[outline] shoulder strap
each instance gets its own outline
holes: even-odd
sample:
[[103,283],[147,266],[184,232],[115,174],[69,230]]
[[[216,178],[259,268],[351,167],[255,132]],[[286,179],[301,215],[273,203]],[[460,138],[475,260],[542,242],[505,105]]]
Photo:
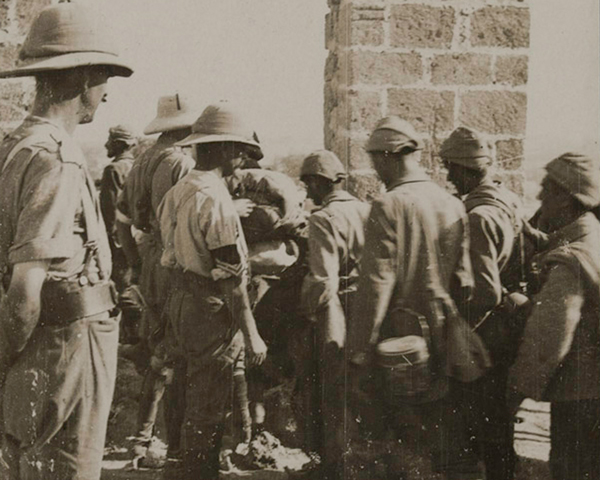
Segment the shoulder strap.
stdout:
[[0,175],[4,173],[12,160],[23,150],[27,149],[31,151],[30,157],[33,157],[37,150],[42,149],[41,144],[47,139],[47,135],[41,134],[27,136],[18,141],[10,151],[6,157],[1,170]]

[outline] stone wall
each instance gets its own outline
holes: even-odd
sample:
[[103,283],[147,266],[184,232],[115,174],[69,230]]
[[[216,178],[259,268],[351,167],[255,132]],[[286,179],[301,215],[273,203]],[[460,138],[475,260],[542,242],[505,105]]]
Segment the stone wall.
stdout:
[[524,1],[512,0],[329,0],[330,12],[326,18],[326,46],[329,51],[325,69],[325,145],[341,157],[351,174],[350,188],[363,198],[371,196],[378,185],[363,145],[377,119],[390,114],[397,114],[410,121],[428,141],[422,160],[435,179],[442,180],[439,167],[438,147],[454,128],[461,125],[472,127],[488,135],[495,145],[500,175],[514,191],[522,193],[523,179],[522,162],[526,123],[529,32],[530,24],[529,9]]
[[[0,0],[0,70],[5,70],[13,67],[17,58],[20,47],[29,29],[30,24],[41,9],[53,3],[57,3],[56,0]],[[26,114],[33,98],[33,79],[22,79],[0,80],[0,139],[20,123]]]

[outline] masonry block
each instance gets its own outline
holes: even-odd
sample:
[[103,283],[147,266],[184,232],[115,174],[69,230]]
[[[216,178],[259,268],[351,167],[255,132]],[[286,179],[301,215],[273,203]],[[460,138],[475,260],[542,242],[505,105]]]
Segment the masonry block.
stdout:
[[351,172],[348,179],[347,186],[349,191],[358,198],[364,201],[371,201],[379,196],[383,191],[383,185],[375,172]]
[[0,46],[0,70],[7,70],[13,68],[18,57],[19,49],[20,49],[19,45],[8,43],[2,43]]
[[529,47],[530,33],[530,13],[528,8],[515,7],[490,6],[477,10],[471,15],[471,44],[474,46],[516,48],[522,48]]
[[521,197],[523,197],[524,193],[524,189],[525,177],[523,173],[517,172],[504,172],[496,176],[497,179],[503,182],[506,187]]
[[449,131],[453,128],[454,105],[455,93],[450,91],[438,91],[422,89],[410,89],[390,88],[388,91],[388,113],[398,115],[403,118],[412,123],[417,130],[430,133]]
[[4,122],[17,122],[22,120],[26,115],[30,105],[32,98],[31,92],[27,89],[24,89],[20,83],[16,82],[15,83],[4,80],[0,83],[0,119]]
[[436,55],[432,61],[432,83],[440,85],[479,85],[491,83],[492,79],[492,59],[491,55],[466,53],[467,54],[452,54]]
[[455,10],[451,7],[436,7],[427,5],[411,4],[403,4],[401,5],[393,5],[391,9],[390,38],[392,46],[397,47],[420,48],[450,48],[452,42],[455,22]]
[[351,90],[347,92],[350,111],[350,130],[357,131],[365,131],[370,133],[375,126],[378,120],[384,116],[382,105],[381,96],[380,92]]
[[524,153],[524,149],[523,140],[517,139],[511,139],[509,140],[501,140],[496,142],[496,158],[499,167],[505,170],[515,170],[520,168],[522,164]]
[[377,46],[383,44],[384,40],[384,6],[362,5],[358,5],[353,8],[351,16],[352,25],[351,36],[351,45],[360,45]]
[[460,123],[486,133],[495,134],[525,134],[527,105],[527,97],[524,93],[508,91],[472,91],[460,95]]
[[422,77],[423,67],[421,57],[418,53],[377,52],[361,51],[355,51],[352,56],[352,84],[382,84],[403,85],[417,82]]
[[0,0],[0,29],[3,30],[7,29],[9,24],[8,11],[9,13],[10,6],[13,0]]
[[497,83],[515,86],[526,85],[528,78],[528,57],[525,55],[501,55],[496,58],[495,77]]

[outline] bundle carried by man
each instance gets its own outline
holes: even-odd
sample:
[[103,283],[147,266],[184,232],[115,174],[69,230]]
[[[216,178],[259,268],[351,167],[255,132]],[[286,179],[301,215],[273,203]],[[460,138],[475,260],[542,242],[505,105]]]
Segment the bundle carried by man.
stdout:
[[280,172],[258,168],[239,169],[225,181],[234,200],[247,199],[253,203],[253,209],[246,215],[241,217],[241,223],[248,244],[250,264],[253,274],[278,275],[300,258],[302,238],[306,238],[307,222],[307,214],[304,208],[305,194],[290,177]]

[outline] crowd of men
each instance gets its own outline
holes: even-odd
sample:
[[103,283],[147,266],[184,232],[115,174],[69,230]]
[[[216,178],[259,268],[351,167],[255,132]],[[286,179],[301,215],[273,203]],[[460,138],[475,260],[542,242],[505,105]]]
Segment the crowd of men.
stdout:
[[[71,136],[78,125],[92,122],[110,77],[132,75],[87,7],[65,2],[43,10],[32,25],[15,69],[0,72],[0,78],[35,76],[37,93],[29,117],[0,144],[0,263],[3,289],[0,322],[2,479],[98,480],[115,381],[119,335],[119,306],[140,305],[141,322],[128,333],[137,342],[136,361],[144,375],[134,449],[135,460],[142,462],[152,438],[160,400],[165,396],[168,455],[164,478],[216,480],[226,415],[233,409],[240,412],[244,443],[262,420],[259,392],[251,395],[253,375],[269,357],[301,351],[315,362],[314,371],[291,358],[299,396],[311,397],[308,427],[322,463],[312,478],[341,479],[352,477],[347,461],[353,436],[368,434],[370,439],[396,437],[409,448],[429,450],[434,470],[451,479],[514,479],[517,458],[513,447],[515,414],[524,397],[551,402],[551,469],[554,480],[600,478],[600,227],[600,164],[588,156],[568,152],[548,163],[539,198],[542,206],[532,219],[525,220],[519,198],[494,179],[494,154],[489,141],[473,129],[459,127],[444,142],[438,152],[456,196],[432,181],[421,164],[423,140],[409,123],[394,115],[380,120],[364,146],[386,191],[368,205],[345,190],[346,169],[332,151],[317,151],[304,158],[299,176],[315,209],[307,214],[303,195],[288,176],[260,168],[261,144],[242,114],[223,101],[200,109],[182,94],[165,95],[158,100],[157,115],[143,133],[160,135],[152,147],[136,156],[137,135],[124,124],[111,128],[105,149],[112,160],[103,173],[98,196],[83,155]],[[467,352],[469,346],[481,350],[478,374],[467,375],[454,354]],[[396,353],[400,363],[391,365],[382,360],[382,353]],[[402,340],[405,350],[385,351],[390,341]],[[261,307],[279,316],[269,323],[259,314]],[[304,321],[297,330],[289,329],[292,314]],[[404,454],[399,451],[396,463],[408,470]]]

